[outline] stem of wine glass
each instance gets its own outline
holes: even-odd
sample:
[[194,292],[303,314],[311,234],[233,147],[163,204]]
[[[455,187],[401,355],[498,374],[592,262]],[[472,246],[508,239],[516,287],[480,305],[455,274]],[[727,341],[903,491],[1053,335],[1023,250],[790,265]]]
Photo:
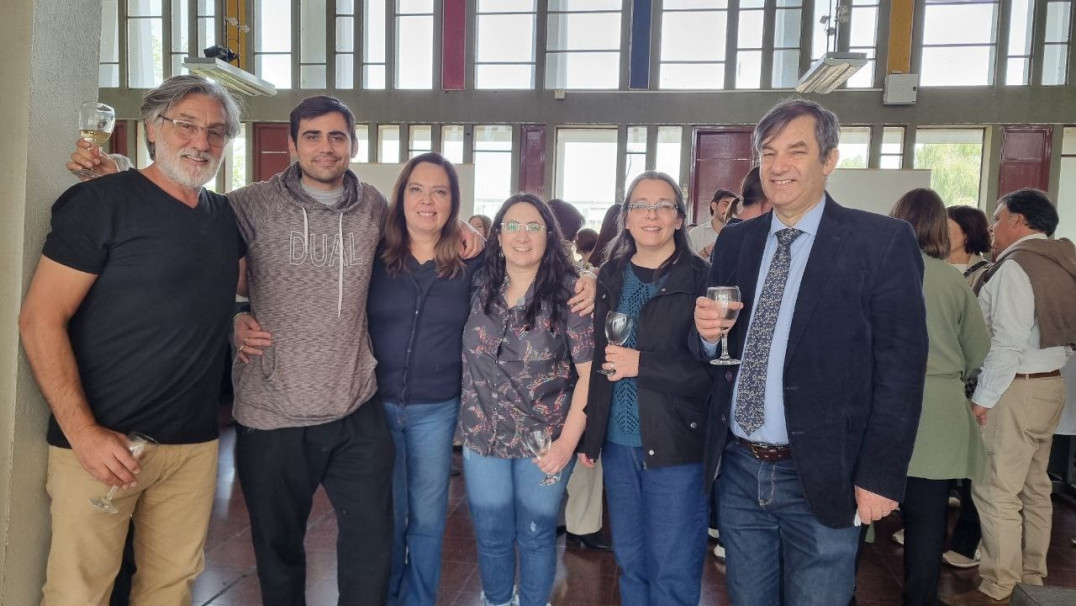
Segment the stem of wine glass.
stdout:
[[727,332],[722,334],[721,345],[723,350],[719,359],[726,360],[730,358],[728,351],[727,336]]
[[116,486],[112,486],[108,492],[105,498],[106,501],[111,502],[118,489],[118,487]]

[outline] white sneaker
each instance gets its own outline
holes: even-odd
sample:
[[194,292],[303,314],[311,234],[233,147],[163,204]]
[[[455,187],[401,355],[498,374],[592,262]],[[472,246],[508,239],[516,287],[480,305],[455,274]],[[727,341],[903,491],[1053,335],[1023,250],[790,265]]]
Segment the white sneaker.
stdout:
[[894,533],[891,537],[892,541],[898,544],[903,546],[905,542],[904,540],[905,534],[905,530],[902,528]]
[[962,569],[973,568],[979,566],[981,561],[981,549],[976,549],[973,559],[951,550],[944,553],[942,557],[943,562],[948,565],[955,568]]
[[713,550],[713,554],[716,558],[722,562],[726,560],[726,553],[725,548],[720,542],[715,545]]

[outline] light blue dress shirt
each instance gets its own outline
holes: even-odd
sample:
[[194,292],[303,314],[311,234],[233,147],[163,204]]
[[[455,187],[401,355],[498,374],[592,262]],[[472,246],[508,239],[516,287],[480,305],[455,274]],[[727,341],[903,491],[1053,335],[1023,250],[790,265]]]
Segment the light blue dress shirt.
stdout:
[[[764,406],[764,424],[756,431],[748,436],[735,420],[735,409],[738,393],[738,377],[733,389],[730,419],[732,432],[737,436],[756,442],[778,445],[784,445],[789,443],[785,419],[783,388],[783,369],[790,329],[802,279],[819,226],[826,202],[824,195],[822,200],[802,217],[795,226],[786,226],[773,212],[759,270],[753,301],[757,301],[761,294],[770,265],[778,246],[775,234],[786,227],[794,227],[804,232],[792,243],[790,251],[790,267],[774,330],[767,369]],[[711,357],[716,351],[716,344],[702,343]],[[746,334],[750,335],[755,306],[753,307]]]

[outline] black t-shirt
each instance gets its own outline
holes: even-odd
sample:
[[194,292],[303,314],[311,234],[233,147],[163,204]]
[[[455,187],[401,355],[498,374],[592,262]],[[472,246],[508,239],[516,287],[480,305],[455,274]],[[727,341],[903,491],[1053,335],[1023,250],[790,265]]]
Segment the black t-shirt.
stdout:
[[[73,186],[53,205],[51,229],[42,253],[55,262],[98,276],[67,327],[89,405],[98,423],[120,433],[139,431],[164,444],[200,443],[217,437],[217,405],[238,275],[238,260],[245,251],[231,207],[224,196],[203,190],[196,208],[189,207],[160,189],[135,169]],[[48,442],[56,446],[70,446],[53,417],[49,423]]]

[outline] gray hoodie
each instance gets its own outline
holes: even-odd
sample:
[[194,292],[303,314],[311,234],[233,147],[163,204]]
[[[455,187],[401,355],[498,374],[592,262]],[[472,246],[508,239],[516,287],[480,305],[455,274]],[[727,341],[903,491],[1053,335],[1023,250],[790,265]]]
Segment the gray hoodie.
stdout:
[[352,170],[345,173],[343,198],[334,206],[325,206],[302,191],[300,166],[294,164],[268,181],[256,183],[228,194],[247,245],[248,280],[252,312],[263,329],[273,334],[273,344],[248,364],[237,361],[232,365],[235,390],[234,417],[244,426],[260,429],[309,426],[327,423],[349,415],[376,393],[375,362],[367,329],[366,305],[372,266],[387,209],[385,197],[372,186],[360,182]]

